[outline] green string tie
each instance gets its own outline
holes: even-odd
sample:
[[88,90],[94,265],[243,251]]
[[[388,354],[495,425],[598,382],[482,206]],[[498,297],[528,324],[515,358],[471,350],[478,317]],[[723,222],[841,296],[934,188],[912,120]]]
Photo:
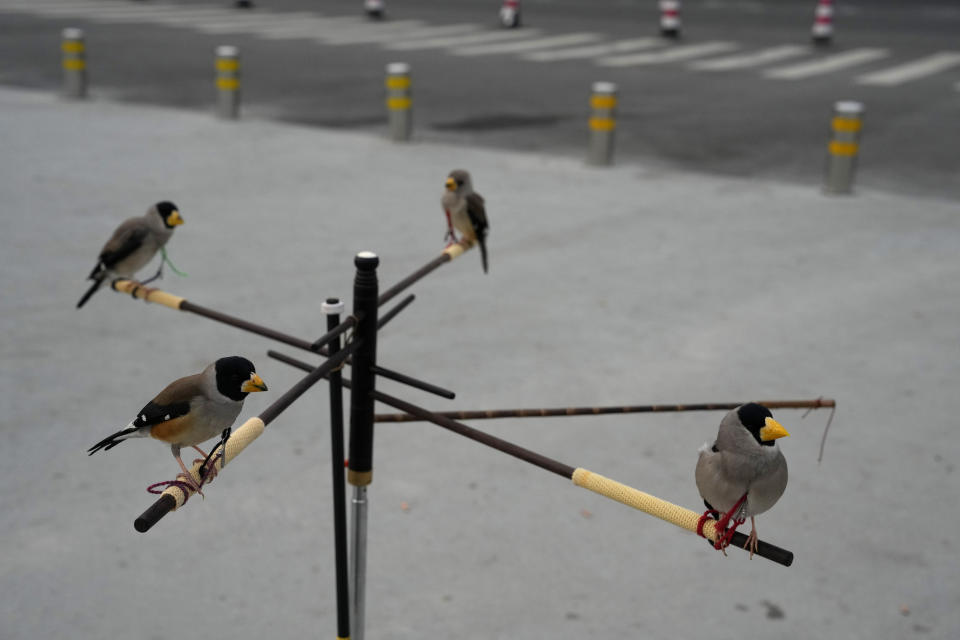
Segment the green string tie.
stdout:
[[162,263],[168,264],[172,271],[177,275],[183,277],[188,277],[187,273],[179,271],[175,266],[170,260],[167,254],[165,247],[161,247],[162,259]]

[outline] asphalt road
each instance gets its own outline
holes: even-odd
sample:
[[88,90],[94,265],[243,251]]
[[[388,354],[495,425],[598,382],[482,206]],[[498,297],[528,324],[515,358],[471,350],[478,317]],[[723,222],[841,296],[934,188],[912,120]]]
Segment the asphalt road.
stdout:
[[[60,83],[58,40],[62,26],[80,26],[87,34],[92,92],[95,97],[212,110],[212,51],[219,44],[236,44],[242,51],[244,114],[330,127],[384,132],[383,71],[386,62],[407,61],[414,69],[416,135],[418,139],[576,155],[585,153],[588,89],[595,80],[613,81],[621,88],[616,157],[664,170],[676,166],[712,173],[820,184],[832,104],[841,99],[861,100],[867,108],[858,183],[913,194],[960,198],[960,127],[956,126],[960,89],[960,7],[947,1],[846,2],[836,9],[834,42],[828,47],[813,48],[809,41],[815,2],[807,0],[772,2],[707,0],[683,2],[681,41],[659,43],[657,6],[653,1],[547,0],[524,2],[524,26],[516,42],[566,35],[571,43],[519,53],[486,39],[468,56],[464,45],[427,46],[439,33],[429,29],[464,24],[463,37],[497,33],[496,1],[448,2],[425,0],[387,3],[388,18],[374,30],[353,24],[317,39],[309,30],[290,35],[313,16],[358,16],[361,1],[261,0],[253,10],[236,10],[227,2],[99,2],[110,10],[83,8],[93,3],[77,0],[74,11],[49,11],[55,0],[0,0],[0,84],[56,90]],[[649,38],[658,41],[635,53],[650,54],[645,64],[606,67],[603,56],[535,61],[526,55]],[[939,55],[943,67],[929,73],[878,81],[872,74],[930,60]],[[797,72],[796,65],[861,54],[863,60],[829,71]],[[724,71],[703,69],[704,61],[724,60],[736,55],[748,61]],[[170,4],[184,5],[183,21],[174,25],[167,18]],[[656,57],[664,52],[680,56],[692,46],[691,58],[670,61]],[[188,10],[206,9],[205,15],[190,20]]]

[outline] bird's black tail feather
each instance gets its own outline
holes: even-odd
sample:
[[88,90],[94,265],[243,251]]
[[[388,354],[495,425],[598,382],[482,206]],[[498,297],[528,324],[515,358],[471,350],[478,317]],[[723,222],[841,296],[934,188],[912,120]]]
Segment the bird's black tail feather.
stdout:
[[78,302],[76,308],[80,309],[99,288],[102,284],[104,280],[103,278],[95,278],[94,282],[91,286]]
[[140,429],[136,427],[129,427],[111,435],[97,443],[88,450],[88,456],[101,450],[108,450],[116,446]]
[[485,274],[488,272],[488,258],[486,246],[485,239],[482,235],[478,235],[478,243],[481,255],[482,265]]

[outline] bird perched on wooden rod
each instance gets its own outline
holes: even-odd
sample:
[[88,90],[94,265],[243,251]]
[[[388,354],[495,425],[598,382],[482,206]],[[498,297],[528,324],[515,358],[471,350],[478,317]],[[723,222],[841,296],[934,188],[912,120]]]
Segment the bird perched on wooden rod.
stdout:
[[[161,201],[150,207],[143,216],[127,219],[118,226],[99,254],[98,261],[88,277],[93,283],[76,305],[80,309],[108,278],[133,278],[136,272],[150,262],[158,251],[162,249],[172,235],[174,228],[184,222],[176,205],[168,201]],[[155,275],[144,282],[150,282],[162,275],[163,261]]]
[[203,456],[208,457],[197,445],[219,434],[223,434],[223,440],[229,437],[229,430],[239,414],[248,393],[267,391],[267,386],[256,372],[252,362],[241,356],[222,357],[206,367],[202,372],[175,380],[144,406],[126,428],[103,439],[88,450],[90,455],[102,449],[107,451],[129,438],[151,437],[170,444],[172,452],[188,481],[198,493],[203,493],[192,478],[180,456],[181,447],[191,446]]
[[470,175],[466,170],[457,169],[450,172],[445,183],[445,191],[441,199],[441,203],[446,215],[448,226],[447,237],[453,242],[457,242],[454,229],[460,232],[463,239],[471,243],[475,241],[479,246],[484,273],[488,272],[488,259],[486,245],[486,236],[489,228],[483,197],[474,191]]
[[749,516],[751,521],[751,531],[744,549],[749,547],[751,559],[757,547],[755,516],[769,510],[784,493],[788,477],[786,461],[776,441],[790,434],[775,420],[767,408],[755,403],[747,403],[727,413],[720,424],[716,440],[701,446],[695,472],[696,485],[710,513],[724,514],[719,523],[725,524],[732,519],[735,527]]

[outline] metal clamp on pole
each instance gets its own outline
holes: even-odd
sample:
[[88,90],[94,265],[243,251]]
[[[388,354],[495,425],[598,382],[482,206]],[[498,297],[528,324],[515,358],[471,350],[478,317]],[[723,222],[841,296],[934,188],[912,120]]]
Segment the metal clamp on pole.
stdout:
[[407,63],[391,63],[386,66],[386,105],[388,112],[390,139],[399,142],[407,141],[411,138],[412,127],[411,67]]
[[224,119],[235,119],[239,118],[240,100],[240,68],[239,51],[237,47],[228,45],[223,45],[216,48],[216,85],[218,97],[218,116]]
[[352,628],[354,640],[364,640],[365,604],[367,517],[368,508],[367,487],[372,482],[373,430],[375,375],[378,302],[378,282],[376,270],[380,260],[373,252],[361,252],[355,257],[356,273],[354,283],[354,316],[359,318],[353,337],[362,343],[353,356],[351,383],[351,406],[347,481],[354,487],[352,516],[353,524],[352,582],[353,596]]
[[81,99],[87,96],[86,48],[84,32],[78,28],[65,28],[62,33],[61,49],[62,53],[63,83],[63,93],[65,97]]
[[823,188],[824,192],[832,194],[847,194],[852,192],[860,139],[864,109],[864,104],[853,101],[840,101],[835,104],[833,117],[831,123],[832,134],[828,149],[828,158]]
[[605,166],[613,164],[614,136],[616,127],[617,85],[609,82],[595,82],[592,87],[592,94],[590,99],[591,115],[589,120],[590,138],[587,163],[596,166]]

